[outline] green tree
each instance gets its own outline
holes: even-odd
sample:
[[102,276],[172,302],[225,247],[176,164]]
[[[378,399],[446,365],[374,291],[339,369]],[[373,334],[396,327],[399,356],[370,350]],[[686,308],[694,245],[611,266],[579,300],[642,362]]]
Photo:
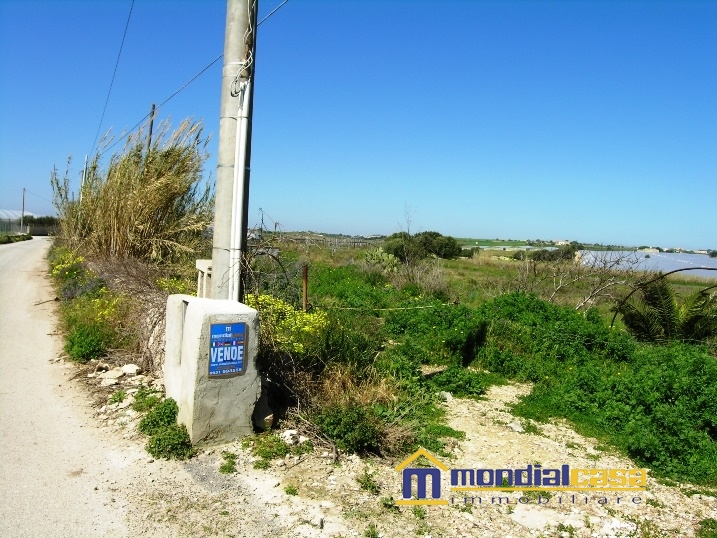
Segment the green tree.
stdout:
[[428,254],[423,246],[416,238],[416,236],[406,232],[399,232],[393,234],[386,239],[383,246],[384,251],[396,257],[404,263],[413,263],[426,257]]
[[694,341],[702,341],[717,336],[717,297],[705,290],[692,294],[682,302],[678,300],[672,287],[663,278],[641,285],[638,292],[639,296],[637,300],[623,303],[618,309],[629,332],[639,340],[657,343],[663,343],[671,340]]
[[395,233],[387,238],[383,247],[385,252],[392,254],[403,262],[408,263],[418,261],[431,255],[445,259],[453,259],[462,254],[463,250],[455,238],[448,236],[444,236],[436,231],[428,231],[412,235],[406,232]]

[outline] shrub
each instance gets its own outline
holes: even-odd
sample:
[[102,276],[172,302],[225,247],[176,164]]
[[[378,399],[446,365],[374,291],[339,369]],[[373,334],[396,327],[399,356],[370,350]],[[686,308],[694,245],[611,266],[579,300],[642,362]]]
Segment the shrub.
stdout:
[[100,357],[106,353],[111,336],[106,329],[99,324],[88,324],[73,327],[70,331],[66,338],[66,343],[64,347],[65,352],[74,360],[80,362],[86,362],[92,359]]
[[172,425],[176,424],[178,409],[176,401],[170,398],[164,400],[153,406],[145,416],[141,420],[138,427],[139,431],[147,435],[151,436],[156,434]]
[[181,424],[173,424],[168,427],[161,430],[156,434],[151,437],[146,447],[147,451],[155,458],[176,459],[189,459],[194,453],[188,433],[185,425]]
[[345,404],[330,406],[319,410],[313,417],[315,423],[323,434],[335,442],[338,447],[346,452],[357,453],[378,453],[381,442],[381,426],[379,420],[371,409],[359,405]]
[[429,379],[430,384],[437,390],[448,391],[454,396],[459,397],[476,397],[484,393],[486,389],[486,384],[484,380],[484,375],[479,372],[457,367],[452,367],[436,374]]
[[322,332],[328,323],[327,315],[320,311],[309,313],[296,309],[286,302],[268,295],[250,295],[246,297],[246,305],[258,310],[261,314],[261,337],[262,345],[267,345],[279,351],[294,354],[304,354],[308,349],[316,346]]
[[134,401],[132,405],[132,410],[139,412],[144,412],[148,411],[158,404],[161,400],[156,391],[147,387],[140,387],[138,391],[135,395]]
[[422,356],[421,362],[436,364],[458,364],[466,366],[474,360],[477,352],[485,337],[487,325],[475,311],[463,305],[446,305],[434,302],[427,304],[435,307],[413,310],[399,310],[390,312],[386,317],[385,330],[393,337],[404,337],[404,342],[410,342]]

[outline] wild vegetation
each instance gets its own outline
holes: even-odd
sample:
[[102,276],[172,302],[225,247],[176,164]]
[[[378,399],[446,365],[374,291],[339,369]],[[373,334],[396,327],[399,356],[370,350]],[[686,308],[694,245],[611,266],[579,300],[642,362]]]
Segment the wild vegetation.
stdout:
[[[550,254],[535,254],[499,259],[484,252],[464,252],[457,241],[436,232],[402,233],[387,237],[382,247],[344,253],[281,242],[279,234],[264,234],[265,240],[280,248],[281,255],[253,257],[246,302],[262,312],[259,366],[270,388],[270,402],[280,419],[294,421],[317,441],[344,451],[399,456],[421,446],[443,455],[447,440],[464,435],[444,424],[443,394],[479,399],[490,385],[514,380],[532,382],[534,391],[515,407],[515,413],[536,420],[567,418],[580,430],[615,446],[658,475],[717,486],[717,367],[715,361],[715,298],[698,281],[647,283],[635,270],[618,270],[609,256],[587,265],[576,259],[577,245],[569,245]],[[138,347],[125,295],[113,286],[114,279],[90,267],[108,267],[101,260],[139,261],[164,272],[143,274],[159,294],[193,291],[193,260],[207,242],[203,234],[211,216],[211,191],[201,187],[201,167],[205,157],[201,128],[186,122],[174,134],[157,136],[148,152],[141,134],[130,138],[123,152],[112,157],[102,170],[97,159],[89,170],[80,198],[73,199],[67,178],[52,177],[60,222],[58,240],[49,262],[59,293],[68,356],[82,363],[116,349]],[[176,404],[155,394],[136,394],[134,403],[148,413],[139,427],[150,436],[148,450],[161,457],[186,457],[192,453],[185,432],[176,422]],[[270,433],[255,442],[260,466],[286,447]],[[309,311],[300,308],[300,268],[309,265]],[[620,318],[614,329],[607,322],[618,301],[636,288],[635,297],[617,307]]]
[[176,261],[196,252],[202,243],[204,233],[212,219],[212,188],[202,182],[202,167],[207,155],[201,125],[187,120],[169,134],[169,124],[164,124],[155,134],[150,147],[143,131],[129,136],[122,152],[113,154],[104,168],[97,156],[88,168],[84,182],[76,199],[70,188],[69,167],[62,179],[54,169],[51,178],[55,205],[60,221],[58,239],[62,245],[72,250],[79,250],[85,255],[116,258],[135,258],[159,263]]
[[32,236],[27,234],[15,235],[4,234],[0,234],[0,244],[9,244],[22,241],[31,240]]
[[[643,282],[637,273],[618,272],[612,275],[614,296],[594,296],[591,308],[583,299],[595,283],[585,273],[548,301],[515,286],[515,267],[501,266],[492,296],[471,300],[471,293],[483,291],[478,280],[483,268],[474,260],[457,260],[439,268],[441,282],[425,288],[401,274],[413,270],[410,259],[397,265],[375,250],[369,250],[362,261],[352,252],[353,261],[336,253],[333,260],[321,259],[313,252],[283,252],[284,262],[302,264],[312,257],[310,285],[311,312],[326,321],[306,332],[312,336],[299,351],[263,345],[261,365],[303,417],[344,450],[388,454],[406,451],[421,445],[440,453],[447,437],[462,435],[442,426],[439,393],[443,390],[462,397],[479,397],[489,385],[513,380],[533,382],[533,392],[514,409],[517,414],[540,421],[555,417],[570,419],[579,430],[611,444],[653,470],[655,475],[717,486],[713,462],[717,456],[717,410],[714,406],[717,377],[714,341],[717,331],[706,331],[686,344],[676,335],[649,342],[632,335],[621,322],[614,330],[608,325],[615,298]],[[485,263],[488,273],[496,267]],[[571,266],[574,260],[561,260]]]
[[[167,293],[192,292],[193,283],[184,277],[193,273],[181,267],[207,245],[206,230],[212,219],[212,189],[202,181],[202,167],[206,154],[201,125],[186,121],[170,134],[168,123],[161,126],[150,145],[142,131],[129,136],[123,150],[112,155],[103,169],[98,155],[86,172],[84,182],[77,197],[71,192],[68,171],[61,180],[54,169],[51,180],[59,220],[56,239],[49,256],[50,272],[58,291],[62,327],[66,335],[65,351],[71,360],[83,363],[112,354],[127,354],[134,360],[144,360],[143,368],[150,371],[154,365],[145,355],[152,352],[145,347],[160,316]],[[186,428],[176,423],[177,404],[144,386],[135,395],[132,410],[146,414],[138,428],[150,437],[146,449],[156,457],[184,459],[193,453]]]

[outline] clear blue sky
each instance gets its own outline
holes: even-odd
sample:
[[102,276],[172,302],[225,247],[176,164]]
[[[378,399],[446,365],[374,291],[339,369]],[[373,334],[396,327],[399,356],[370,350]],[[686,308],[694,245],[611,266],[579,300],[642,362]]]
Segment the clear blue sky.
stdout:
[[[250,224],[258,222],[260,207],[286,229],[353,234],[391,233],[407,226],[403,214],[410,211],[412,231],[434,230],[458,237],[566,239],[617,244],[717,248],[717,1],[621,1],[291,0],[259,28],[254,124]],[[54,165],[63,171],[68,154],[73,156],[72,175],[78,181],[84,155],[92,149],[131,2],[0,0],[0,209],[19,209],[22,187],[29,189],[25,207],[36,214],[52,214],[49,174]],[[101,132],[130,128],[223,51],[226,2],[136,0]],[[215,176],[221,60],[159,111],[159,118],[202,118],[212,138],[206,172]],[[279,4],[281,0],[261,0],[260,19]]]

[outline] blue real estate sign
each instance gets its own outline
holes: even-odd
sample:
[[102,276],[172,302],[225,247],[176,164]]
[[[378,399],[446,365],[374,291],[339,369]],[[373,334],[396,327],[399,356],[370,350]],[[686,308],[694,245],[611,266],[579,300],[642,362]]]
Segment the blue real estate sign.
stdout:
[[245,323],[210,324],[210,343],[209,378],[243,374],[245,368],[244,360],[247,332]]

